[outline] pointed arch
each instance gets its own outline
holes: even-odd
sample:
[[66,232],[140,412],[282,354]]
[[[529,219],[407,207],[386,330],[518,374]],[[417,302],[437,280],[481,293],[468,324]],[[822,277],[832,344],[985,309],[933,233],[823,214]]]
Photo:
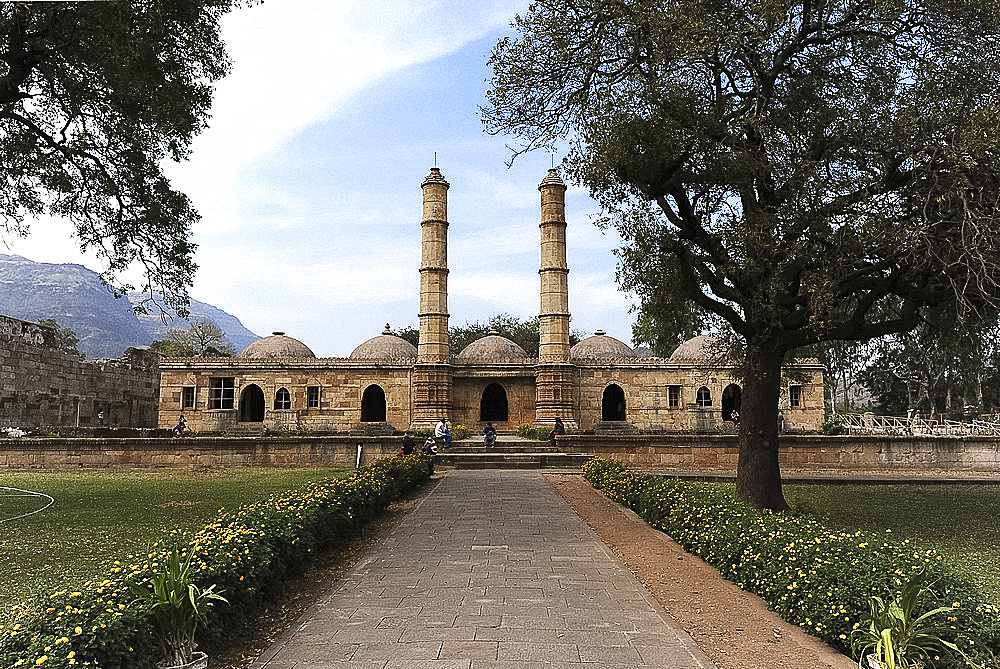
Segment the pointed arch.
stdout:
[[281,387],[275,392],[274,407],[275,410],[291,410],[291,399],[289,391],[285,387]]
[[480,410],[480,420],[486,422],[505,422],[509,420],[509,412],[507,394],[505,389],[500,383],[490,383],[484,389],[481,397]]
[[265,407],[265,401],[264,394],[261,388],[255,384],[250,384],[243,389],[240,398],[240,422],[262,422],[264,419]]
[[712,402],[711,391],[706,386],[702,386],[697,390],[696,399],[696,405],[703,408],[712,406]]
[[616,384],[611,384],[605,388],[602,398],[602,421],[626,421],[626,402],[624,390]]
[[362,397],[361,410],[361,422],[385,422],[387,414],[387,406],[385,392],[378,384],[372,384],[365,389]]
[[721,412],[723,421],[737,422],[741,406],[741,397],[742,391],[739,385],[735,384],[730,384],[723,390]]

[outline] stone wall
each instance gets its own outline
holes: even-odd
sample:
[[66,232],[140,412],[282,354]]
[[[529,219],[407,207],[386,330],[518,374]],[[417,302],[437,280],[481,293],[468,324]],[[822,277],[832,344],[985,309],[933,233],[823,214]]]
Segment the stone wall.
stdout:
[[[926,473],[931,472],[958,472],[997,475],[1000,471],[1000,438],[976,437],[902,437],[791,435],[781,436],[779,456],[781,466],[790,470],[824,472]],[[560,449],[569,452],[582,452],[620,460],[638,468],[689,471],[722,471],[735,472],[738,461],[738,448],[736,435],[715,435],[677,434],[610,438],[598,436],[570,435],[559,440]]]
[[[361,424],[362,397],[369,386],[376,385],[384,391],[386,402],[386,422],[400,430],[409,427],[411,411],[411,367],[403,365],[372,365],[340,360],[284,361],[270,365],[229,359],[220,359],[215,361],[192,360],[189,366],[185,361],[169,360],[161,364],[160,409],[159,427],[169,428],[176,424],[180,414],[184,412],[188,427],[197,432],[221,432],[237,429],[241,421],[241,410],[244,394],[252,384],[263,391],[265,411],[263,426],[275,430],[350,431]],[[209,410],[209,389],[212,378],[233,378],[234,387],[234,409]],[[291,403],[290,410],[275,411],[275,396],[280,387],[289,391]],[[195,406],[186,410],[182,405],[184,387],[194,388]],[[308,407],[308,387],[319,387],[319,407]]]
[[481,419],[481,402],[485,388],[495,382],[504,388],[508,404],[508,418],[507,422],[493,421],[494,425],[498,431],[515,431],[519,425],[531,425],[535,418],[536,393],[534,376],[504,375],[500,372],[483,371],[482,375],[471,377],[456,376],[453,380],[452,393],[453,411],[449,417],[453,425],[462,424],[467,425],[474,435],[480,434],[486,424]]
[[[159,391],[158,355],[146,349],[129,348],[120,360],[85,361],[54,349],[54,339],[46,339],[47,328],[0,316],[0,425],[32,429],[67,427],[155,427],[157,423],[157,402]],[[103,412],[103,422],[98,416]]]
[[0,470],[47,470],[66,471],[96,469],[162,468],[180,469],[235,467],[354,467],[356,462],[358,444],[362,445],[362,466],[382,457],[395,454],[401,447],[401,438],[339,437],[275,438],[217,437],[210,438],[82,439],[39,439],[29,438],[0,440]]
[[[150,468],[351,466],[355,463],[358,443],[362,445],[362,465],[401,449],[400,437],[330,437],[222,437],[183,439],[47,439],[29,438],[0,440],[0,470],[64,470]],[[783,435],[779,461],[786,472],[918,474],[937,473],[961,473],[995,477],[1000,470],[1000,438],[944,438]],[[738,453],[735,435],[687,435],[608,437],[573,435],[560,438],[559,445],[564,452],[593,454],[625,461],[634,467],[653,471],[736,472]]]

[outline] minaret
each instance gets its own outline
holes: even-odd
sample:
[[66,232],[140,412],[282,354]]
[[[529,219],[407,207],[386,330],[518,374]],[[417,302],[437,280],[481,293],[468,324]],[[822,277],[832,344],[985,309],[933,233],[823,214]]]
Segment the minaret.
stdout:
[[536,425],[550,426],[557,416],[569,427],[575,426],[574,409],[575,368],[571,365],[569,336],[568,269],[566,251],[565,185],[556,168],[552,168],[538,187],[541,195],[540,250],[540,312],[539,316],[540,338],[539,358],[536,385]]
[[447,288],[448,269],[447,264],[447,193],[449,186],[437,167],[433,167],[421,185],[423,193],[423,207],[420,279],[419,330],[418,356],[413,372],[413,414],[412,429],[431,427],[450,410],[451,371],[449,363]]

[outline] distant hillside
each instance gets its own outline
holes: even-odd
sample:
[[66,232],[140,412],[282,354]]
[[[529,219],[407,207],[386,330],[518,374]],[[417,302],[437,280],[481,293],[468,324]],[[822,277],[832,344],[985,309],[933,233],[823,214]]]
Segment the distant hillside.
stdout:
[[[19,256],[0,254],[0,314],[34,322],[44,318],[53,318],[63,327],[73,328],[80,340],[79,349],[88,358],[118,358],[128,346],[149,345],[154,339],[162,339],[169,328],[187,328],[186,322],[175,318],[163,322],[159,316],[150,314],[137,317],[128,299],[116,300],[107,287],[102,284],[98,274],[80,265],[37,263]],[[191,299],[191,318],[211,321],[227,333],[227,339],[238,351],[260,337],[245,328],[237,318],[214,306]]]

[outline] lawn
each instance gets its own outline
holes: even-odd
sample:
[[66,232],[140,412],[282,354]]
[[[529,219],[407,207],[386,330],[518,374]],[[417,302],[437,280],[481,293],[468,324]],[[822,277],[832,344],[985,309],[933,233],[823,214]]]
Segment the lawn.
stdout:
[[[37,592],[46,593],[63,587],[71,588],[103,573],[111,563],[128,555],[145,553],[150,545],[170,529],[199,529],[215,516],[220,507],[232,508],[262,499],[275,492],[299,487],[311,481],[351,471],[340,469],[270,469],[255,468],[218,470],[206,473],[132,471],[108,473],[45,473],[27,472],[5,473],[0,477],[0,486],[45,493],[56,501],[43,512],[0,524],[0,622],[9,614],[11,607]],[[0,521],[38,509],[49,501],[43,498],[12,494],[0,488]]]
[[1000,485],[945,484],[925,485],[785,485],[785,497],[794,510],[809,513],[834,528],[874,530],[880,532],[890,531],[896,539],[910,538],[922,546],[936,548],[955,569],[980,581],[996,602],[1000,605]]

